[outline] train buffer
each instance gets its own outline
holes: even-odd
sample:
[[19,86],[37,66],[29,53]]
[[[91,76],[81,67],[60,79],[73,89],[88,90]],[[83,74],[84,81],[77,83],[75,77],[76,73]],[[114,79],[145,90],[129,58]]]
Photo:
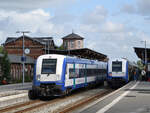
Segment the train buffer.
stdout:
[[139,82],[131,82],[126,85],[123,87],[109,94],[104,97],[99,99],[92,103],[86,106],[79,110],[78,111],[78,112],[83,113],[118,113],[150,113],[150,82],[141,82],[137,81]]

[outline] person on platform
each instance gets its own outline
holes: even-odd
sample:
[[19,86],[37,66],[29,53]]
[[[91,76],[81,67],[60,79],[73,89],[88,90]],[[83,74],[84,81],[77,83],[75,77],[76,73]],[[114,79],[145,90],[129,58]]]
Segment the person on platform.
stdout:
[[136,72],[136,80],[139,80],[139,69],[137,67]]
[[136,81],[136,73],[135,69],[133,73],[134,77],[134,81]]
[[138,75],[138,69],[135,69],[134,72],[134,81],[137,81]]

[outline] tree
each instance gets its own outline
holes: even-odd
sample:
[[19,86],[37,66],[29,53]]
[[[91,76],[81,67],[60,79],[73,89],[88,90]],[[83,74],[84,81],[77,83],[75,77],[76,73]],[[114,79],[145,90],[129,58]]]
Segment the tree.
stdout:
[[0,45],[0,53],[2,53],[3,49],[2,45],[1,47]]
[[141,60],[138,60],[137,63],[138,66],[141,70],[144,69],[144,66]]
[[10,70],[10,62],[9,61],[7,52],[3,49],[2,49],[1,53],[4,55],[1,59],[1,67],[2,75],[1,80],[4,80],[4,77],[8,83],[11,79]]
[[56,49],[59,50],[64,50],[63,44],[60,46],[56,46]]

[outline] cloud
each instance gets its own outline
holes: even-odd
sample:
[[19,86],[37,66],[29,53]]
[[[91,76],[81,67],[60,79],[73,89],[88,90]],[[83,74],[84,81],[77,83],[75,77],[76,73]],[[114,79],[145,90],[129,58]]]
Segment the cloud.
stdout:
[[133,5],[129,4],[125,4],[121,9],[121,12],[124,12],[130,14],[135,14],[137,12],[135,7]]
[[[131,60],[135,60],[136,56],[133,49],[133,44],[135,40],[139,40],[139,38],[136,39],[135,34],[134,36],[136,30],[135,29],[135,28],[130,26],[130,27],[125,25],[125,24],[119,22],[115,22],[111,20],[108,20],[109,16],[108,17],[108,12],[103,11],[103,13],[98,13],[99,15],[103,15],[102,18],[98,18],[101,16],[97,16],[95,12],[97,12],[97,8],[93,9],[92,13],[86,14],[82,14],[84,15],[82,20],[89,20],[81,23],[79,29],[81,35],[82,33],[85,38],[85,47],[93,49],[97,51],[105,54],[109,56],[110,57],[127,57]],[[94,19],[91,19],[91,18],[95,13]],[[104,6],[103,9],[105,9]]]
[[150,0],[137,0],[137,7],[138,13],[142,15],[147,16],[147,15],[150,16]]
[[[146,41],[148,47],[150,47],[149,44],[150,46],[150,36],[146,33],[142,31],[137,33],[139,34],[138,35],[141,37],[137,37],[141,39],[140,42],[142,41]],[[143,44],[144,46],[144,43]]]
[[80,28],[79,26],[80,31],[86,32],[89,33],[95,33],[99,31],[99,26],[95,25],[92,25],[87,23],[88,24],[80,24]]
[[[27,29],[33,31],[31,32],[35,32],[39,26],[43,27],[41,26],[47,27],[43,25],[45,25],[45,21],[47,24],[50,17],[51,19],[51,16],[47,13],[42,10],[43,9],[37,9],[39,10],[35,10],[27,13],[18,13],[13,11],[7,12],[9,11],[5,12],[6,11],[0,11],[1,18],[0,19],[1,21],[0,22],[1,24],[5,24],[6,25],[0,28],[4,30],[12,28],[21,29]],[[50,24],[46,25],[49,26],[50,26]]]
[[61,24],[64,23],[62,24],[67,23],[71,23],[76,20],[77,17],[71,14],[63,13],[55,15],[52,19],[51,17],[51,21],[56,24]]
[[[9,37],[14,36],[19,36],[22,34],[16,34],[16,31],[21,30],[26,30],[31,32],[32,33],[26,35],[33,36],[50,36],[54,37],[55,43],[58,45],[62,44],[62,41],[60,41],[63,36],[69,33],[71,33],[72,28],[72,22],[73,20],[70,14],[64,16],[67,18],[63,18],[63,15],[59,15],[53,16],[48,12],[47,12],[42,9],[35,9],[37,10],[27,11],[29,12],[24,12],[8,11],[0,10],[0,37],[1,43],[5,43],[4,42],[9,35]],[[60,17],[61,19],[61,20],[59,19]]]
[[105,6],[98,6],[100,5],[97,6],[91,11],[87,13],[84,13],[81,19],[80,30],[83,31],[91,33],[98,33],[96,32],[103,33],[120,33],[125,31],[125,26],[123,24],[114,22],[107,19],[109,18],[108,14],[109,14],[106,8],[103,7]]
[[110,21],[107,21],[106,23],[102,25],[101,30],[101,32],[112,33],[117,33],[124,32],[125,28],[123,27],[126,27],[122,24],[118,23],[114,23]]
[[23,11],[27,11],[35,9],[44,8],[57,8],[63,6],[65,4],[69,4],[75,1],[76,0],[0,0],[0,8],[4,10],[12,10]]
[[2,43],[4,43],[4,41],[8,35],[10,36],[16,32],[18,30],[26,30],[31,31],[31,34],[35,34],[39,31],[40,31],[44,34],[50,34],[53,28],[53,24],[50,22],[49,21],[50,17],[51,19],[51,15],[48,13],[44,12],[44,10],[40,9],[38,9],[36,10],[24,13],[21,13],[13,11],[0,11],[0,32],[1,32],[6,35],[1,35],[0,39],[1,38],[4,39]]
[[149,12],[150,8],[150,0],[136,0],[136,2],[133,6],[133,4],[124,4],[124,6],[120,9],[122,13],[123,12],[130,14],[135,14],[145,16],[150,16],[150,10]]
[[92,11],[85,13],[82,18],[82,23],[87,24],[99,24],[105,21],[107,17],[108,13],[108,11],[102,6],[96,6],[96,8]]
[[121,41],[120,38],[119,40],[120,36],[112,34],[113,35],[109,34],[102,34],[96,33],[95,35],[95,33],[90,36],[85,34],[85,39],[86,41],[84,46],[88,48],[90,48],[94,50],[102,53],[108,55],[109,58],[118,58],[125,57],[132,61],[134,61],[138,58],[137,57],[134,52],[133,47],[134,47],[133,42],[136,40],[132,38],[135,36],[129,36],[128,34],[124,33],[122,33],[123,38],[124,37]]
[[[111,20],[107,19],[109,18],[108,13],[107,14],[104,10],[105,13],[99,13],[100,15],[104,15],[103,18],[99,19],[99,16],[95,16],[94,19],[91,19],[91,15],[97,14],[95,13],[83,14],[84,15],[82,20],[89,20],[81,23],[79,28],[81,28],[78,30],[82,32],[84,37],[85,37],[86,42],[85,43],[85,47],[90,48],[105,54],[109,56],[110,57],[127,57],[131,60],[135,60],[135,58],[137,59],[133,49],[135,41],[140,42],[137,40],[141,40],[139,38],[135,37],[135,35],[138,30],[133,27],[119,22],[115,22]],[[97,8],[95,8],[92,12],[96,12],[97,10]],[[100,20],[102,21],[97,21]]]

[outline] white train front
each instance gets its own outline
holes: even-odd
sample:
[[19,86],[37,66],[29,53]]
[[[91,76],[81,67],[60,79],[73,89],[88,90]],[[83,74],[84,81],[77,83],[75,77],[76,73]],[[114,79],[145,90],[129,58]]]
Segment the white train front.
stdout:
[[67,57],[69,56],[50,54],[52,55],[43,55],[39,57],[38,58],[36,63],[34,76],[32,90],[29,91],[29,98],[32,99],[36,98],[38,96],[50,96],[63,95],[67,94],[73,90],[79,88],[88,86],[90,84],[103,83],[106,78],[107,74],[107,63],[103,62],[94,61],[92,60],[84,59],[73,57]]
[[119,87],[127,83],[132,80],[133,80],[134,73],[137,67],[136,65],[130,62],[126,59],[120,58],[116,58],[114,59],[110,59],[108,63],[108,73],[107,80],[110,86],[115,87]]

